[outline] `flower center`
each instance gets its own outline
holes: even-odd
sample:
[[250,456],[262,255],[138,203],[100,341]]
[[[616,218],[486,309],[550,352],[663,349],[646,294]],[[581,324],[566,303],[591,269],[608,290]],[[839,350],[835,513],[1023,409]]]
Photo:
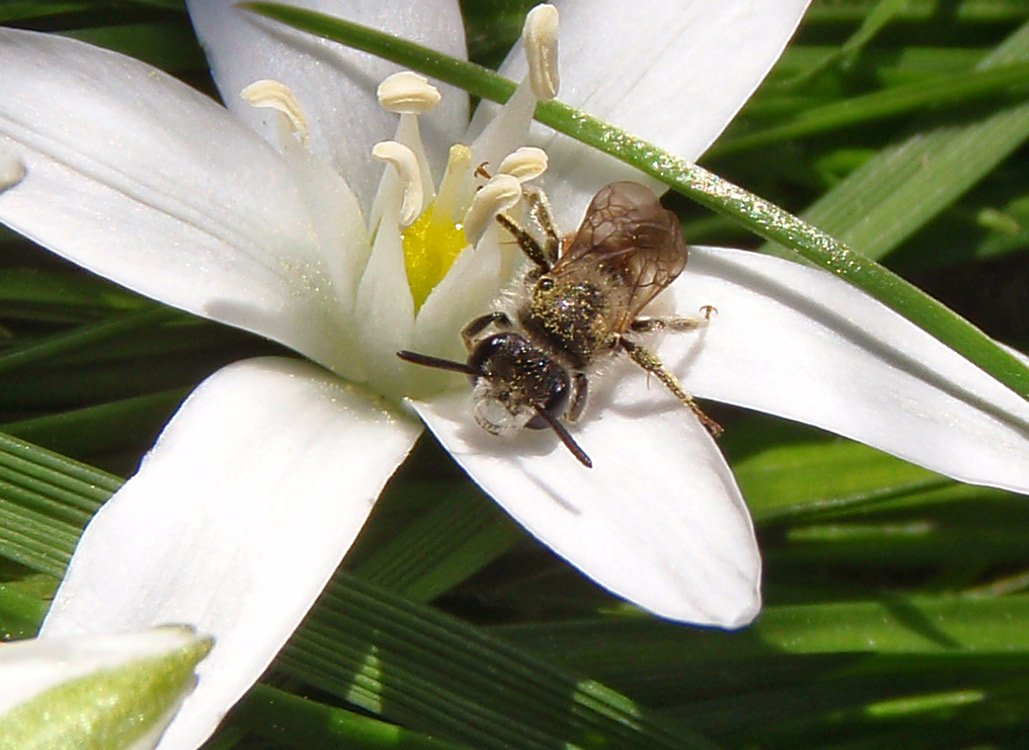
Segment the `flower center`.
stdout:
[[431,291],[443,278],[461,251],[469,244],[462,223],[456,223],[451,216],[444,211],[438,211],[434,201],[418,217],[413,223],[402,231],[403,254],[410,289],[416,310],[420,308]]
[[546,155],[538,149],[522,148],[502,161],[497,174],[481,185],[476,185],[476,177],[489,177],[485,170],[472,170],[472,151],[466,146],[458,143],[451,147],[444,175],[434,198],[418,129],[417,116],[431,109],[439,100],[439,92],[421,76],[406,71],[389,77],[379,86],[378,95],[381,106],[402,115],[395,140],[377,143],[371,154],[394,167],[394,189],[387,182],[380,191],[380,197],[392,194],[392,211],[383,204],[372,211],[388,221],[387,214],[395,216],[401,228],[402,250],[408,283],[416,314],[433,289],[440,283],[462,251],[477,244],[497,214],[514,206],[522,196],[521,182],[539,176],[546,167]]

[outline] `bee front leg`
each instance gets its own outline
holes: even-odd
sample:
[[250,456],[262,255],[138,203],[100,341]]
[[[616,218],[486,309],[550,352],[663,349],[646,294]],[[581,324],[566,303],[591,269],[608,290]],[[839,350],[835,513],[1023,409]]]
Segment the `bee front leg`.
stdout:
[[543,233],[546,239],[545,245],[543,249],[545,258],[551,267],[557,262],[561,245],[561,238],[558,232],[548,200],[542,190],[529,186],[523,186],[523,194],[527,204],[529,214],[537,226]]
[[693,398],[682,386],[672,373],[665,368],[656,355],[632,341],[623,337],[618,342],[620,347],[627,352],[634,362],[647,372],[652,374],[674,394],[680,401],[684,405],[692,411],[713,437],[717,437],[723,432],[723,428],[716,422],[707,416],[696,403]]
[[503,213],[498,213],[496,217],[497,222],[512,235],[515,241],[528,258],[544,272],[550,271],[554,263],[549,259],[547,250],[527,231],[508,215]]
[[467,350],[471,351],[474,346],[476,337],[492,325],[494,325],[501,329],[508,329],[512,327],[512,322],[506,313],[499,311],[492,312],[473,319],[461,329],[461,336]]
[[572,423],[576,422],[581,416],[585,408],[588,394],[588,380],[584,373],[576,372],[572,378],[569,404],[565,414],[565,419]]

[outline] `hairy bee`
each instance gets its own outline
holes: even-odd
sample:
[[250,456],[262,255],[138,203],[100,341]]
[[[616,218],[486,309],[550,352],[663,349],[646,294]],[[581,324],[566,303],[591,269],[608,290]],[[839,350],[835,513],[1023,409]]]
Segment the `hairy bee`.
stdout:
[[469,322],[461,332],[469,356],[465,364],[407,351],[397,352],[402,359],[418,364],[465,373],[472,379],[476,422],[491,434],[506,434],[522,428],[551,428],[577,459],[588,468],[593,463],[571,436],[560,419],[575,422],[583,413],[588,389],[586,371],[602,356],[624,352],[640,367],[656,376],[684,405],[691,409],[714,436],[722,429],[705,415],[657,357],[638,342],[633,334],[662,329],[690,330],[704,324],[712,308],[706,308],[706,317],[639,317],[644,308],[684,270],[688,255],[676,215],[662,207],[651,189],[634,182],[614,182],[602,188],[593,199],[577,232],[562,239],[556,232],[545,198],[538,192],[526,193],[530,215],[545,235],[542,243],[508,216],[501,214],[496,219],[513,237],[535,266],[525,275],[523,292],[513,315],[497,310]]

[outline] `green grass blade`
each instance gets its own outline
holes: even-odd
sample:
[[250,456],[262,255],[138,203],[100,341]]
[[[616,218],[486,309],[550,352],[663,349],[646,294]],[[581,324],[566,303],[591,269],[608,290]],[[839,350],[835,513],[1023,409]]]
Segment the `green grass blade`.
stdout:
[[60,453],[82,456],[96,456],[113,451],[130,450],[136,447],[139,435],[153,433],[158,426],[165,423],[174,410],[188,395],[188,389],[178,388],[81,408],[68,410],[0,424],[0,431]]
[[[376,513],[347,558],[347,568],[363,579],[414,601],[427,602],[448,591],[522,540],[525,533],[476,487],[465,481],[413,480],[392,483],[377,503]],[[437,461],[446,461],[444,457],[434,451]],[[398,517],[397,507],[402,509],[404,517]]]
[[4,434],[0,434],[0,555],[30,568],[59,578],[62,574],[82,528],[92,514],[120,483],[116,478]]
[[46,603],[38,598],[20,591],[13,585],[0,583],[0,632],[0,643],[12,640],[18,640],[34,636],[46,611]]
[[5,374],[16,369],[74,350],[92,347],[99,343],[147,328],[179,317],[179,313],[163,307],[153,307],[137,312],[129,313],[97,323],[87,325],[72,331],[51,336],[41,341],[34,341],[8,349],[0,355],[0,374]]
[[282,652],[277,663],[287,675],[354,702],[367,711],[480,748],[534,748],[571,747],[670,748],[711,747],[708,742],[678,723],[662,721],[658,716],[601,684],[574,676],[440,612],[409,602],[355,578],[337,576],[298,632]]
[[[779,141],[822,133],[908,113],[931,107],[966,105],[981,98],[993,98],[999,95],[1024,98],[1016,87],[1029,81],[1029,63],[1018,63],[976,71],[942,76],[861,96],[841,100],[818,107],[802,110],[784,123],[747,135],[740,136],[715,145],[709,151],[706,157],[716,157],[761,147]],[[865,246],[851,241],[851,245],[864,250]],[[1010,152],[1010,147],[1000,152],[1004,155]],[[986,161],[991,167],[997,162]],[[1026,128],[1021,131],[1024,140]]]
[[242,700],[229,717],[230,724],[250,731],[252,735],[280,743],[284,747],[345,747],[349,750],[461,750],[467,746],[449,743],[362,715],[299,697],[265,684],[257,684]]
[[[1029,102],[1022,101],[999,109],[975,120],[931,127],[882,150],[804,212],[806,220],[823,227],[874,260],[886,255],[992,170],[1022,144],[1029,135]],[[980,71],[1005,70],[1024,66],[1029,58],[1029,24],[1026,24],[979,65]]]
[[[648,618],[611,618],[549,624],[503,625],[489,631],[571,670],[589,666],[605,678],[619,683],[621,676],[675,674],[691,671],[706,678],[688,687],[698,696],[715,694],[714,673],[722,670],[726,680],[735,679],[729,665],[757,659],[785,659],[801,656],[842,656],[836,661],[853,666],[864,657],[894,655],[946,656],[952,654],[1007,654],[1013,659],[1029,660],[1029,630],[1023,626],[1029,616],[1029,593],[997,598],[950,596],[889,597],[873,601],[766,607],[756,624],[743,633],[728,633],[712,630],[686,629]],[[720,689],[729,690],[730,682],[724,681]],[[790,680],[785,673],[776,678]],[[608,644],[598,652],[599,643]]]

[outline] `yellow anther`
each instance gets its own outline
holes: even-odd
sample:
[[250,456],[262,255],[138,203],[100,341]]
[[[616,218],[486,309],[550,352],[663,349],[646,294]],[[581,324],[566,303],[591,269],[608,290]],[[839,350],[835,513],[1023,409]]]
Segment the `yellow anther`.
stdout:
[[377,90],[377,96],[381,106],[390,111],[403,114],[421,114],[434,108],[441,101],[441,95],[438,89],[429,83],[425,77],[410,71],[403,71],[391,75],[382,81]]
[[240,96],[252,106],[262,108],[270,108],[279,112],[285,116],[293,133],[299,140],[302,145],[307,146],[309,135],[307,124],[298,101],[290,88],[281,82],[269,79],[263,79],[250,84],[242,90]]

